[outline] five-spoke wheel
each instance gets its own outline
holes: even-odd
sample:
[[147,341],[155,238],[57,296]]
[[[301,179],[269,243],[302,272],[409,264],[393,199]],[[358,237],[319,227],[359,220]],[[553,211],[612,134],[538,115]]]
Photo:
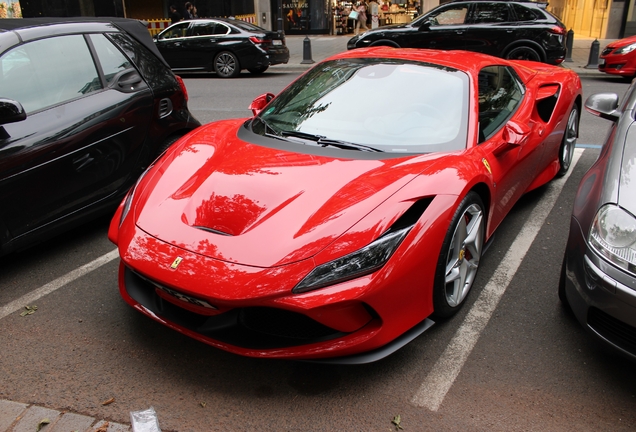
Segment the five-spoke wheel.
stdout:
[[557,176],[563,176],[569,169],[572,161],[578,135],[579,117],[578,108],[576,104],[575,104],[570,112],[559,153],[559,157],[560,169]]

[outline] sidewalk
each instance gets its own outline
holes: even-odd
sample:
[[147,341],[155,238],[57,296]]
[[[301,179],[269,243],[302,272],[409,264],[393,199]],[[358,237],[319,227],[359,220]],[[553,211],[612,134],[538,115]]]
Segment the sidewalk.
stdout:
[[[353,35],[312,35],[308,36],[310,49],[310,58],[315,62],[321,61],[330,56],[341,52],[346,51],[347,42]],[[589,69],[585,67],[589,62],[590,49],[594,39],[586,37],[577,37],[575,35],[571,57],[572,61],[563,62],[562,66],[575,71],[581,76],[608,76],[604,72],[599,72],[597,68]],[[287,64],[272,66],[270,70],[275,71],[304,72],[315,64],[302,64],[304,53],[304,41],[306,36],[295,36],[286,35],[286,43],[290,51],[290,59]],[[604,39],[599,41],[599,54],[606,45],[613,41],[613,39]]]

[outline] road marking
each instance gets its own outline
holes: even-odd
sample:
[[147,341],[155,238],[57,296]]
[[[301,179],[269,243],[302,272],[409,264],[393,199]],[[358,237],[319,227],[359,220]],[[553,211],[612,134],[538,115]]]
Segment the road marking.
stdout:
[[11,302],[4,306],[0,307],[0,319],[1,319],[31,304],[46,295],[51,293],[86,274],[106,264],[119,257],[118,249],[115,249],[76,269],[71,271],[64,275]]
[[421,386],[412,399],[412,403],[420,407],[424,407],[433,411],[437,411],[461,370],[486,325],[521,263],[548,215],[554,206],[559,195],[584,150],[576,148],[571,167],[565,176],[550,182],[544,197],[535,208],[530,215],[507,253],[468,313],[463,322]]

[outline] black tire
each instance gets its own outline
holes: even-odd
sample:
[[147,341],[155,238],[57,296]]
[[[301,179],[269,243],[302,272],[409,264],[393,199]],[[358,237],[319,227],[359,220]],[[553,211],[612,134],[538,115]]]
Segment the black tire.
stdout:
[[214,60],[214,69],[217,75],[223,78],[232,78],[238,76],[241,70],[238,58],[237,59],[236,55],[229,51],[223,51],[216,56]]
[[258,68],[248,68],[248,71],[253,74],[258,75],[263,73],[267,70],[269,66],[262,66]]
[[178,135],[172,135],[163,141],[157,148],[156,152],[154,156],[156,158],[160,156],[173,144],[182,136]]
[[556,176],[560,177],[566,174],[570,168],[578,135],[579,121],[579,111],[578,107],[575,103],[568,117],[568,121],[564,133],[562,143],[559,150],[559,157],[560,169]]
[[536,49],[529,46],[524,45],[512,48],[506,55],[505,59],[516,60],[530,60],[540,62],[542,61],[542,57]]
[[561,303],[564,308],[569,309],[569,303],[567,299],[565,288],[566,280],[566,257],[564,257],[561,269],[559,282],[558,289],[558,296]]
[[471,191],[462,200],[453,217],[439,255],[435,276],[433,292],[434,316],[438,318],[446,318],[452,316],[462,307],[475,279],[484,245],[484,236],[486,219],[482,200],[476,192]]

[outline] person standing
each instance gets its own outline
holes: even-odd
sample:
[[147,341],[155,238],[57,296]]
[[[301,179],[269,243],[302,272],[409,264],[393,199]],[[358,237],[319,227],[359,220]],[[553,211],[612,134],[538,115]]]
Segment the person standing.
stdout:
[[368,30],[367,24],[366,5],[363,0],[355,4],[357,5],[355,9],[358,13],[357,19],[355,23],[355,35],[357,35],[360,28],[364,30]]
[[170,5],[169,10],[169,17],[172,25],[173,24],[182,20],[182,17],[178,12],[175,6],[176,5]]
[[192,10],[193,6],[191,2],[186,2],[184,6],[185,8],[184,15],[184,19],[187,20],[191,20],[193,19]]

